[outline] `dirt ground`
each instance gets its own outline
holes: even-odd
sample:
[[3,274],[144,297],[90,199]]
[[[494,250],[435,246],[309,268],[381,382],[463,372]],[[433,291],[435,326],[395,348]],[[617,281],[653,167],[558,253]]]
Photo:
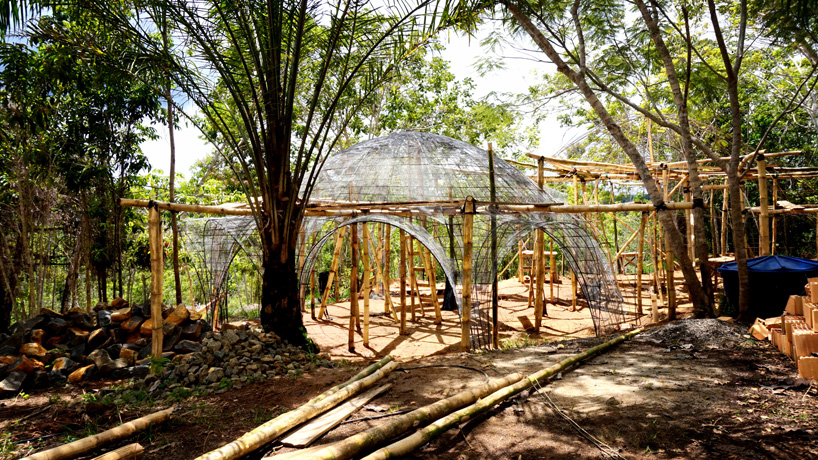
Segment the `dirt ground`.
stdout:
[[[663,327],[664,335],[650,331],[547,382],[450,431],[411,455],[415,458],[444,459],[571,459],[604,458],[606,452],[626,458],[818,458],[818,386],[798,379],[794,363],[765,342],[757,342],[747,336],[745,327],[720,323],[697,326],[711,333],[686,342],[688,334],[673,332],[680,321]],[[131,402],[122,406],[100,403],[104,388],[117,383],[103,382],[24,395],[0,401],[0,457],[14,458],[91,434],[176,403],[181,408],[171,421],[120,443],[142,442],[148,459],[190,459],[223,445],[279,414],[297,407],[328,388],[347,379],[374,357],[390,352],[406,370],[397,370],[384,379],[394,387],[351,417],[352,421],[329,432],[318,444],[339,440],[389,418],[361,421],[354,419],[399,413],[426,405],[492,378],[514,372],[531,373],[600,342],[589,333],[590,317],[586,308],[575,314],[549,303],[549,316],[555,316],[542,337],[526,333],[519,318],[527,309],[504,308],[502,338],[508,345],[535,343],[540,345],[487,352],[458,353],[454,347],[459,341],[459,326],[433,325],[431,319],[413,325],[412,335],[400,337],[395,331],[373,327],[371,349],[357,345],[354,355],[346,351],[346,329],[340,304],[329,308],[336,321],[327,321],[318,328],[310,324],[310,336],[334,355],[335,368],[323,368],[296,378],[284,377],[216,395],[181,398],[177,401],[152,401],[149,395],[135,391],[121,393]],[[265,447],[252,459],[289,450],[274,444]],[[518,294],[501,291],[512,298]]]

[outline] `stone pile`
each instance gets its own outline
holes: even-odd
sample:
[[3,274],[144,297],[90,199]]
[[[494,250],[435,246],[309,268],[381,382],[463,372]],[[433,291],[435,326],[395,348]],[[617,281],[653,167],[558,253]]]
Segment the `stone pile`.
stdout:
[[273,333],[265,333],[259,328],[251,328],[247,330],[228,330],[221,333],[206,332],[203,336],[200,350],[189,354],[176,356],[162,368],[158,374],[148,375],[137,384],[151,393],[157,393],[160,398],[166,396],[178,388],[182,388],[204,394],[224,392],[232,388],[237,389],[249,383],[285,376],[296,377],[319,366],[332,366],[329,355],[323,354],[314,355],[306,352],[302,349],[283,342]]
[[[89,312],[76,308],[63,314],[44,308],[39,316],[13,324],[7,334],[0,334],[0,396],[7,396],[28,387],[44,387],[54,383],[65,381],[75,383],[92,378],[111,378],[118,379],[144,377],[149,371],[152,335],[149,304],[132,306],[119,297],[109,304],[101,303]],[[201,337],[211,329],[199,316],[181,305],[163,308],[163,343],[164,357],[171,358],[176,355],[195,352],[201,349]]]

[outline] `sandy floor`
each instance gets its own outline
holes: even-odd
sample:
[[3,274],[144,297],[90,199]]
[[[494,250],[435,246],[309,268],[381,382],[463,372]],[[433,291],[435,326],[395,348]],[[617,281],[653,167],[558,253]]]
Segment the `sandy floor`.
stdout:
[[[303,316],[308,334],[322,350],[339,359],[367,359],[388,354],[405,359],[460,352],[460,318],[455,312],[443,311],[441,324],[434,324],[435,316],[428,287],[421,286],[421,292],[424,296],[424,313],[416,306],[416,321],[411,321],[411,315],[407,312],[407,335],[399,335],[399,325],[384,311],[384,300],[370,299],[371,316],[368,347],[363,346],[363,319],[354,334],[354,351],[349,350],[349,301],[332,303],[327,306],[331,319],[313,320],[308,313]],[[534,309],[528,305],[528,286],[513,279],[501,281],[499,291],[499,339],[501,348],[513,345],[533,344],[570,338],[595,336],[590,312],[582,296],[578,300],[578,312],[571,311],[571,278],[563,277],[554,287],[554,302],[550,301],[550,288],[546,283],[546,316],[539,334],[533,331]],[[626,323],[623,327],[651,323],[648,275],[644,275],[643,296],[643,315],[636,315],[635,276],[620,275],[620,289],[625,299]],[[680,273],[676,273],[677,298],[680,302],[679,313],[689,310],[683,303],[687,298]],[[394,282],[391,291],[393,303],[399,305],[399,288]],[[660,320],[666,316],[665,308],[659,308]],[[359,299],[359,307],[363,312],[363,299]]]

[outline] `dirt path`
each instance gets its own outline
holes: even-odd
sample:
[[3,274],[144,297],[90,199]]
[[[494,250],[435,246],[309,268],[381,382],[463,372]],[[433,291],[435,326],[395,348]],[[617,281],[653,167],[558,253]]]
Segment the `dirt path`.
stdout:
[[[818,454],[818,390],[797,380],[793,363],[766,343],[743,338],[743,327],[701,328],[715,333],[691,343],[680,340],[681,334],[646,335],[645,340],[626,343],[543,385],[541,392],[529,392],[444,435],[414,454],[416,458],[467,459],[601,458],[602,452],[553,411],[544,395],[588,433],[626,458],[816,458]],[[213,396],[189,398],[181,402],[184,408],[172,423],[130,439],[146,445],[146,459],[188,459],[224,444],[281,412],[297,407],[333,384],[349,378],[359,366],[339,361],[335,369],[322,369],[295,379],[282,378]],[[539,346],[492,352],[438,356],[400,362],[402,367],[463,365],[471,368],[429,367],[395,372],[386,379],[395,387],[351,418],[357,418],[416,408],[451,395],[491,377],[515,371],[530,373],[599,342],[595,337]],[[85,401],[75,388],[58,402],[47,393],[1,403],[0,428],[12,441],[69,430],[74,438],[92,427],[99,430],[161,407],[166,403],[125,408]],[[328,433],[319,444],[344,438],[382,420],[347,423]],[[24,448],[41,447],[67,441],[65,434],[37,442],[22,443],[4,451],[6,458],[18,457]],[[14,422],[36,411],[44,411],[22,422]],[[264,450],[286,452],[286,448],[271,446]]]

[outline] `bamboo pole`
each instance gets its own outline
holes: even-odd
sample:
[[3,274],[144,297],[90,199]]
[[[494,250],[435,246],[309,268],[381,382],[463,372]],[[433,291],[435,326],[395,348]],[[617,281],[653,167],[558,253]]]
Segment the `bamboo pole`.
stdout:
[[410,286],[410,303],[411,321],[417,321],[416,314],[416,308],[415,297],[417,294],[418,301],[422,306],[422,299],[420,296],[415,269],[415,254],[413,237],[411,235],[407,235],[407,242],[406,247]]
[[369,308],[370,286],[370,276],[369,239],[369,234],[367,224],[363,222],[362,226],[363,232],[363,251],[361,252],[364,269],[364,283],[363,314],[363,343],[364,347],[369,347],[369,333],[370,313]]
[[655,293],[658,292],[659,299],[663,305],[664,303],[664,298],[661,287],[660,273],[661,273],[657,246],[658,234],[658,216],[656,212],[654,212],[650,215],[653,221],[652,228],[652,235],[650,244],[651,248],[651,255],[653,267],[653,277]]
[[517,254],[518,266],[517,275],[519,284],[524,282],[524,272],[522,252],[523,250],[523,240],[518,240],[518,250]]
[[350,287],[350,312],[348,338],[348,348],[350,352],[354,352],[355,348],[354,341],[354,332],[355,326],[358,321],[358,240],[357,223],[351,226],[351,264]]
[[[385,281],[387,280],[382,269],[376,253],[375,264],[376,276],[384,281],[384,313],[390,313],[393,319],[397,322],[399,321],[389,290],[389,284]],[[370,245],[374,252],[374,243],[368,232],[366,232]]]
[[[688,255],[689,259],[695,263],[694,230],[693,211],[689,209],[685,210],[686,228],[686,238]],[[685,180],[685,184],[683,191],[684,201],[688,202],[691,201],[691,190],[689,180],[689,178]]]
[[[675,319],[676,302],[674,281],[674,258],[671,244],[666,232],[663,232],[665,237],[666,269],[667,277],[666,275],[667,298],[668,317],[671,321]],[[668,171],[666,167],[663,171],[663,184],[664,200],[666,203],[670,195],[668,187]]]
[[152,337],[152,357],[155,361],[161,359],[163,348],[163,327],[162,306],[163,284],[163,263],[162,240],[161,218],[157,206],[150,206],[149,211],[148,223],[149,225],[149,239],[151,270],[151,315]]
[[721,256],[726,256],[728,251],[727,240],[728,216],[728,201],[729,193],[727,187],[727,179],[725,179],[725,188],[723,194],[721,217],[722,218],[721,225],[720,246],[721,244]]
[[[499,318],[498,303],[499,305],[497,267],[498,263],[497,254],[497,219],[496,214],[492,212],[490,216],[490,261],[492,277],[492,314],[491,318],[492,322],[492,344],[495,349],[499,348]],[[488,152],[490,197],[491,205],[494,206],[496,202],[495,171],[494,170],[494,155],[491,143],[488,143]],[[542,255],[534,255],[540,257]]]
[[[535,332],[539,332],[542,325],[542,320],[544,309],[544,275],[545,277],[543,256],[544,248],[544,235],[542,230],[538,228],[535,231],[535,247],[532,262],[535,263],[536,277],[534,308],[535,322]],[[537,185],[542,191],[544,184],[543,180],[544,176],[544,160],[539,158],[538,163]]]
[[550,295],[552,305],[555,299],[554,294],[554,286],[556,279],[556,258],[554,250],[554,241],[553,237],[549,237],[550,251],[549,277]]
[[138,460],[142,458],[144,454],[144,449],[142,445],[138,443],[132,443],[94,458],[91,460]]
[[98,434],[84,438],[44,451],[26,457],[21,460],[60,460],[77,458],[83,454],[99,447],[125,438],[137,432],[142,431],[154,425],[162,423],[169,419],[175,408],[169,408],[128,422]]
[[636,288],[637,304],[637,312],[640,316],[643,314],[642,303],[642,283],[643,261],[644,233],[648,217],[648,213],[644,212],[641,216],[637,254],[637,284]]
[[337,276],[340,255],[344,236],[346,230],[346,226],[340,228],[336,234],[335,243],[335,247],[333,253],[333,257],[326,287],[323,293],[320,308],[318,319],[323,319],[330,291],[333,285],[333,281]]
[[[316,279],[315,274],[315,268],[313,268],[310,273],[310,286],[311,308],[311,319],[316,320],[316,313],[315,304],[316,306],[315,297],[315,283]],[[304,297],[303,294],[302,292],[302,297]],[[303,291],[303,285],[302,288]]]
[[296,409],[281,415],[265,423],[242,436],[238,439],[199,457],[194,460],[231,460],[245,455],[274,440],[284,433],[326,411],[370,386],[397,368],[397,364],[392,359],[390,355],[378,362],[368,367],[348,381],[330,389]]
[[405,232],[401,229],[399,233],[400,249],[399,273],[400,281],[400,304],[401,308],[400,317],[400,334],[403,335],[407,334],[406,327],[406,245]]
[[461,333],[461,345],[462,351],[469,351],[471,343],[470,336],[471,301],[472,279],[473,223],[473,214],[475,210],[474,197],[468,196],[464,205],[463,226],[463,269],[462,292]]
[[[302,272],[305,261],[305,249],[307,237],[305,233],[301,238],[301,240],[299,243],[299,249],[298,256],[299,260],[298,265],[298,271],[299,277]],[[306,311],[306,305],[305,301],[306,299],[304,289],[305,291],[305,286],[301,284],[299,278],[299,295],[301,311],[304,312]],[[311,272],[311,281],[314,285],[314,269]],[[311,298],[314,297],[311,285]],[[313,314],[313,320],[314,318],[314,312]]]
[[[408,454],[437,437],[449,429],[469,419],[486,412],[497,404],[534,386],[539,387],[541,381],[552,377],[568,368],[588,358],[603,352],[622,342],[631,338],[644,330],[640,328],[580,353],[565,359],[549,367],[532,374],[514,383],[500,389],[468,406],[453,412],[406,437],[365,457],[364,460],[382,460]],[[331,457],[337,460],[349,458],[345,456]]]
[[769,201],[767,191],[766,161],[763,154],[758,154],[756,160],[758,172],[758,178],[759,198],[761,210],[759,218],[760,239],[759,244],[759,256],[765,256],[770,255],[769,212]]
[[[771,224],[772,228],[771,235],[771,255],[774,255],[776,253],[777,231],[777,222],[776,215],[773,213],[771,216]],[[773,176],[772,181],[773,207],[774,209],[777,203],[778,193],[778,186],[777,179]]]
[[391,299],[390,291],[391,281],[391,226],[386,224],[384,231],[384,271],[383,275],[384,289],[385,290],[384,295],[390,298],[389,305],[395,315],[394,305]]
[[430,251],[425,251],[427,263],[427,275],[430,285],[430,292],[432,299],[435,312],[435,317],[434,324],[442,324],[442,319],[441,306],[437,295],[436,276],[436,268],[434,265],[435,262]]
[[118,201],[120,206],[127,207],[156,207],[156,209],[180,212],[202,213],[211,214],[231,215],[252,216],[253,214],[252,210],[248,208],[237,208],[229,206],[215,206],[193,205],[150,200],[120,198]]

